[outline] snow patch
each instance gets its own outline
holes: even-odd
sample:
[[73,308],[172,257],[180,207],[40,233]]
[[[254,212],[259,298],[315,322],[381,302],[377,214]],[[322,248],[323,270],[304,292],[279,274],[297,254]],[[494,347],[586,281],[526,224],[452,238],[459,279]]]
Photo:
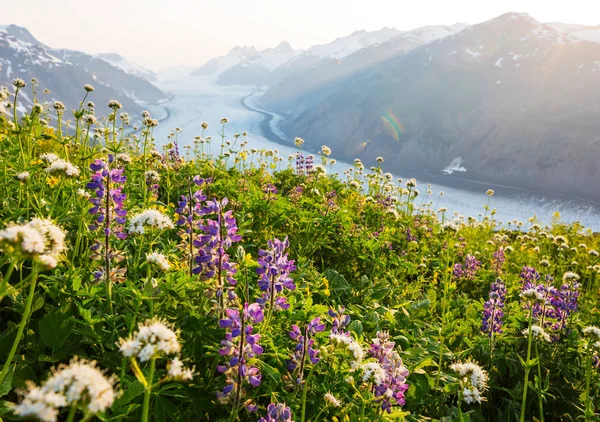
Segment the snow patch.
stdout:
[[503,57],[500,57],[494,64],[494,66],[498,67],[502,67],[502,65]]
[[454,173],[455,172],[467,172],[466,168],[461,164],[463,164],[465,160],[464,161],[461,157],[457,157],[452,160],[452,161],[447,167],[442,170],[444,173],[449,175]]
[[481,55],[481,53],[479,52],[473,51],[468,48],[466,48],[465,51],[471,56],[475,58]]

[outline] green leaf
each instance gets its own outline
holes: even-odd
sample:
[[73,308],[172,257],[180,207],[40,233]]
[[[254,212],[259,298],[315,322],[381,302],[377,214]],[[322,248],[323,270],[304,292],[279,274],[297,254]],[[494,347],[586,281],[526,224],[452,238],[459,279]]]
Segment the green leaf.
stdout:
[[61,312],[61,308],[55,312],[54,311],[47,314],[43,317],[39,324],[39,333],[42,340],[46,345],[54,349],[56,349],[62,346],[73,331],[73,324],[69,319],[70,315],[65,312]]
[[7,373],[5,378],[0,386],[0,397],[2,397],[9,393],[12,387],[12,382],[14,373],[16,366],[16,364],[12,364]]
[[134,399],[144,393],[144,387],[139,381],[135,380],[128,385],[127,388],[124,388],[124,392],[118,401],[119,405],[124,405],[130,403]]
[[362,323],[358,320],[354,320],[349,324],[348,329],[356,333],[360,336],[363,332],[364,331]]

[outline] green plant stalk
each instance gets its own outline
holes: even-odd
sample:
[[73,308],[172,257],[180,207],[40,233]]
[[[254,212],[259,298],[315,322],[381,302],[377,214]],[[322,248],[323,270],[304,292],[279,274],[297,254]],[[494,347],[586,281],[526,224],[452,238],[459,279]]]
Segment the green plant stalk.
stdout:
[[460,422],[462,422],[464,421],[462,409],[462,400],[463,400],[462,396],[462,392],[459,392],[459,396],[457,405],[458,411],[458,417]]
[[32,270],[33,271],[33,275],[23,315],[18,328],[17,334],[14,340],[8,356],[5,362],[1,373],[0,374],[0,386],[3,382],[8,372],[13,359],[19,345],[30,315],[32,306],[33,299],[37,282],[37,275],[35,263]]
[[528,342],[527,357],[525,363],[525,371],[523,391],[522,402],[520,413],[520,422],[524,422],[525,420],[526,402],[528,386],[529,376],[530,369],[529,364],[531,356],[532,336],[531,328],[533,316],[533,305],[530,310],[528,321],[529,322],[528,333]]
[[584,400],[585,406],[584,412],[586,422],[592,420],[593,412],[590,415],[589,411],[591,402],[590,391],[591,370],[592,362],[591,350],[592,342],[588,340],[588,345],[586,355],[586,383]]
[[[301,422],[305,422],[306,408],[306,403],[308,387],[309,382],[313,373],[315,367],[313,365],[313,367],[309,373],[309,374],[304,382],[302,394],[301,418]],[[363,410],[363,416],[364,414],[364,408]],[[363,401],[363,405],[364,407],[364,403]]]
[[537,361],[537,365],[538,379],[537,383],[538,397],[540,417],[540,422],[544,422],[543,399],[541,388],[542,388],[541,364],[540,361],[538,346],[537,342],[535,342],[535,350]]
[[147,382],[147,385],[144,392],[144,397],[142,413],[142,422],[148,422],[149,420],[150,401],[153,383],[154,373],[155,371],[156,357],[152,357],[150,361],[150,365]]
[[76,405],[72,405],[69,410],[68,416],[67,417],[66,422],[73,422],[75,418],[76,412],[77,414],[77,409]]
[[7,289],[8,284],[14,270],[15,266],[11,263],[9,263],[8,269],[6,273],[4,274],[2,279],[2,283],[0,287],[0,301],[2,300]]

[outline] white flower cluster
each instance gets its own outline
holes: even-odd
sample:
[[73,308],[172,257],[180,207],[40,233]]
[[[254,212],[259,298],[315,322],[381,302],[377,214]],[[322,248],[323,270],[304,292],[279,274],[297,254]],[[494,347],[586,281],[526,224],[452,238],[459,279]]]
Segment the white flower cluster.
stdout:
[[165,255],[155,252],[151,252],[153,253],[146,254],[146,259],[148,263],[155,266],[164,271],[168,271],[169,270],[171,266],[168,260]]
[[341,406],[341,402],[332,394],[328,392],[324,396],[324,400],[326,404],[327,405],[333,407],[339,407]]
[[63,172],[68,176],[72,176],[74,177],[79,176],[79,168],[67,161],[62,159],[58,159],[51,161],[49,166],[43,170],[50,174],[58,173]]
[[30,175],[30,173],[26,171],[24,171],[16,175],[18,180],[24,182],[29,179]]
[[180,381],[189,381],[193,378],[193,374],[194,368],[185,368],[182,361],[176,356],[168,365],[167,375],[169,379]]
[[540,292],[534,288],[530,288],[525,290],[524,290],[520,293],[520,297],[524,299],[536,302],[544,302],[545,300],[544,295]]
[[467,362],[465,363],[458,363],[451,365],[451,369],[455,371],[460,376],[460,385],[464,402],[468,404],[475,403],[479,403],[486,398],[480,396],[487,388],[488,375],[480,366],[472,362]]
[[385,370],[381,366],[378,362],[369,362],[361,365],[360,367],[363,373],[362,380],[364,382],[370,382],[376,385],[382,384],[385,380],[387,375]]
[[330,334],[329,338],[332,344],[345,347],[348,351],[352,354],[353,360],[350,367],[351,371],[355,371],[360,365],[364,358],[364,352],[362,348],[359,343],[354,340],[351,336],[340,334]]
[[579,280],[580,276],[576,273],[572,272],[565,272],[563,275],[563,281],[575,280]]
[[126,340],[121,338],[120,345],[120,351],[126,357],[137,357],[140,361],[144,362],[149,360],[153,357],[157,357],[160,353],[169,354],[175,354],[180,352],[181,347],[177,338],[177,334],[171,329],[167,323],[156,318],[151,320],[147,320],[144,324],[140,324],[137,331],[134,336]]
[[154,182],[155,183],[160,181],[160,176],[157,171],[151,170],[150,170],[145,172],[145,180],[150,182]]
[[147,209],[138,214],[134,215],[130,220],[129,232],[136,234],[145,234],[145,226],[162,230],[169,229],[174,227],[172,220],[167,216],[159,211],[154,209]]
[[589,326],[583,329],[583,334],[590,337],[594,337],[596,341],[600,341],[600,328],[599,328],[595,326]]
[[47,381],[42,386],[37,387],[32,383],[28,384],[29,390],[20,404],[15,407],[14,413],[25,418],[32,417],[45,422],[53,422],[57,420],[58,408],[77,405],[84,408],[85,413],[94,414],[104,411],[111,407],[117,395],[113,388],[114,380],[110,378],[106,378],[102,372],[95,366],[95,362],[88,362],[75,359],[67,366],[59,367]]
[[119,153],[115,157],[117,161],[124,164],[128,164],[132,162],[132,158],[127,154],[123,153]]
[[[531,329],[532,333],[532,336],[536,339],[542,340],[549,343],[551,342],[551,338],[548,333],[546,333],[544,329],[541,327],[537,325],[532,325],[530,329]],[[528,328],[522,331],[522,335],[528,336],[529,334]]]
[[60,227],[48,220],[38,218],[34,218],[30,222],[23,225],[10,224],[4,229],[0,231],[0,248],[6,255],[13,255],[16,259],[35,258],[46,267],[53,268],[57,265],[57,260],[60,254],[66,249],[65,242],[66,234]]
[[50,153],[40,154],[40,159],[48,163],[51,163],[59,159],[59,158],[56,154]]

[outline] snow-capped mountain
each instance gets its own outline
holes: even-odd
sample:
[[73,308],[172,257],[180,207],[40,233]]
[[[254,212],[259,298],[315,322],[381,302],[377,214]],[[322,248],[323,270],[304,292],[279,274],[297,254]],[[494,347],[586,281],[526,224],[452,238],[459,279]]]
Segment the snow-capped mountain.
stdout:
[[[420,46],[452,35],[468,27],[467,24],[458,23],[451,26],[434,25],[403,32],[387,28],[371,33],[364,32],[356,33],[348,37],[338,39],[326,47],[322,46],[313,47],[306,52],[287,62],[272,72],[269,76],[269,84],[272,88],[264,95],[264,101],[272,103],[285,102],[299,94],[313,91],[318,88],[327,86],[331,89],[333,83],[357,72],[408,52]],[[349,48],[350,45],[357,46],[357,39],[362,40],[363,46],[359,48]],[[341,53],[350,51],[354,52],[346,56]],[[295,104],[294,109],[299,105]]]
[[[21,78],[28,84],[33,77],[39,81],[37,101],[57,99],[62,101],[70,108],[76,108],[84,95],[83,86],[88,83],[100,88],[90,95],[90,99],[100,104],[105,104],[111,99],[118,99],[128,112],[133,114],[141,112],[143,103],[155,103],[167,98],[166,94],[146,80],[136,76],[128,74],[104,60],[82,52],[60,49],[52,49],[37,40],[27,29],[13,25],[0,26],[0,86],[9,86],[14,78]],[[20,98],[22,102],[19,106],[22,112],[35,101],[29,88],[21,91]],[[46,88],[51,92],[47,96],[42,93]]]
[[596,42],[600,42],[600,25],[596,26],[590,26],[575,24],[555,23],[557,22],[545,24],[560,32],[568,33],[577,38],[584,40],[592,41]]
[[140,77],[148,80],[151,82],[157,82],[159,76],[155,72],[127,59],[119,54],[115,53],[103,53],[96,56],[108,62],[112,65],[122,70],[126,73]]
[[236,47],[231,50],[227,55],[212,59],[203,66],[191,73],[194,75],[202,75],[214,77],[218,83],[227,85],[232,84],[244,85],[257,83],[263,77],[273,70],[289,60],[299,53],[299,50],[294,50],[288,42],[282,42],[276,47],[259,51],[252,46]]
[[[293,84],[285,81],[270,90],[275,101],[269,104],[273,109],[289,113],[282,130],[292,137],[298,135],[317,147],[325,143],[340,155],[351,159],[357,157],[371,163],[378,156],[384,156],[389,170],[421,170],[425,168],[442,173],[457,157],[461,157],[463,167],[479,179],[590,196],[589,186],[600,183],[600,167],[596,159],[600,154],[600,43],[583,40],[539,22],[525,14],[509,13],[393,56],[360,70],[301,92],[288,89],[288,96],[274,95]],[[341,64],[365,55],[370,49],[365,49],[341,60]],[[382,44],[379,48],[399,42],[395,39]]]

